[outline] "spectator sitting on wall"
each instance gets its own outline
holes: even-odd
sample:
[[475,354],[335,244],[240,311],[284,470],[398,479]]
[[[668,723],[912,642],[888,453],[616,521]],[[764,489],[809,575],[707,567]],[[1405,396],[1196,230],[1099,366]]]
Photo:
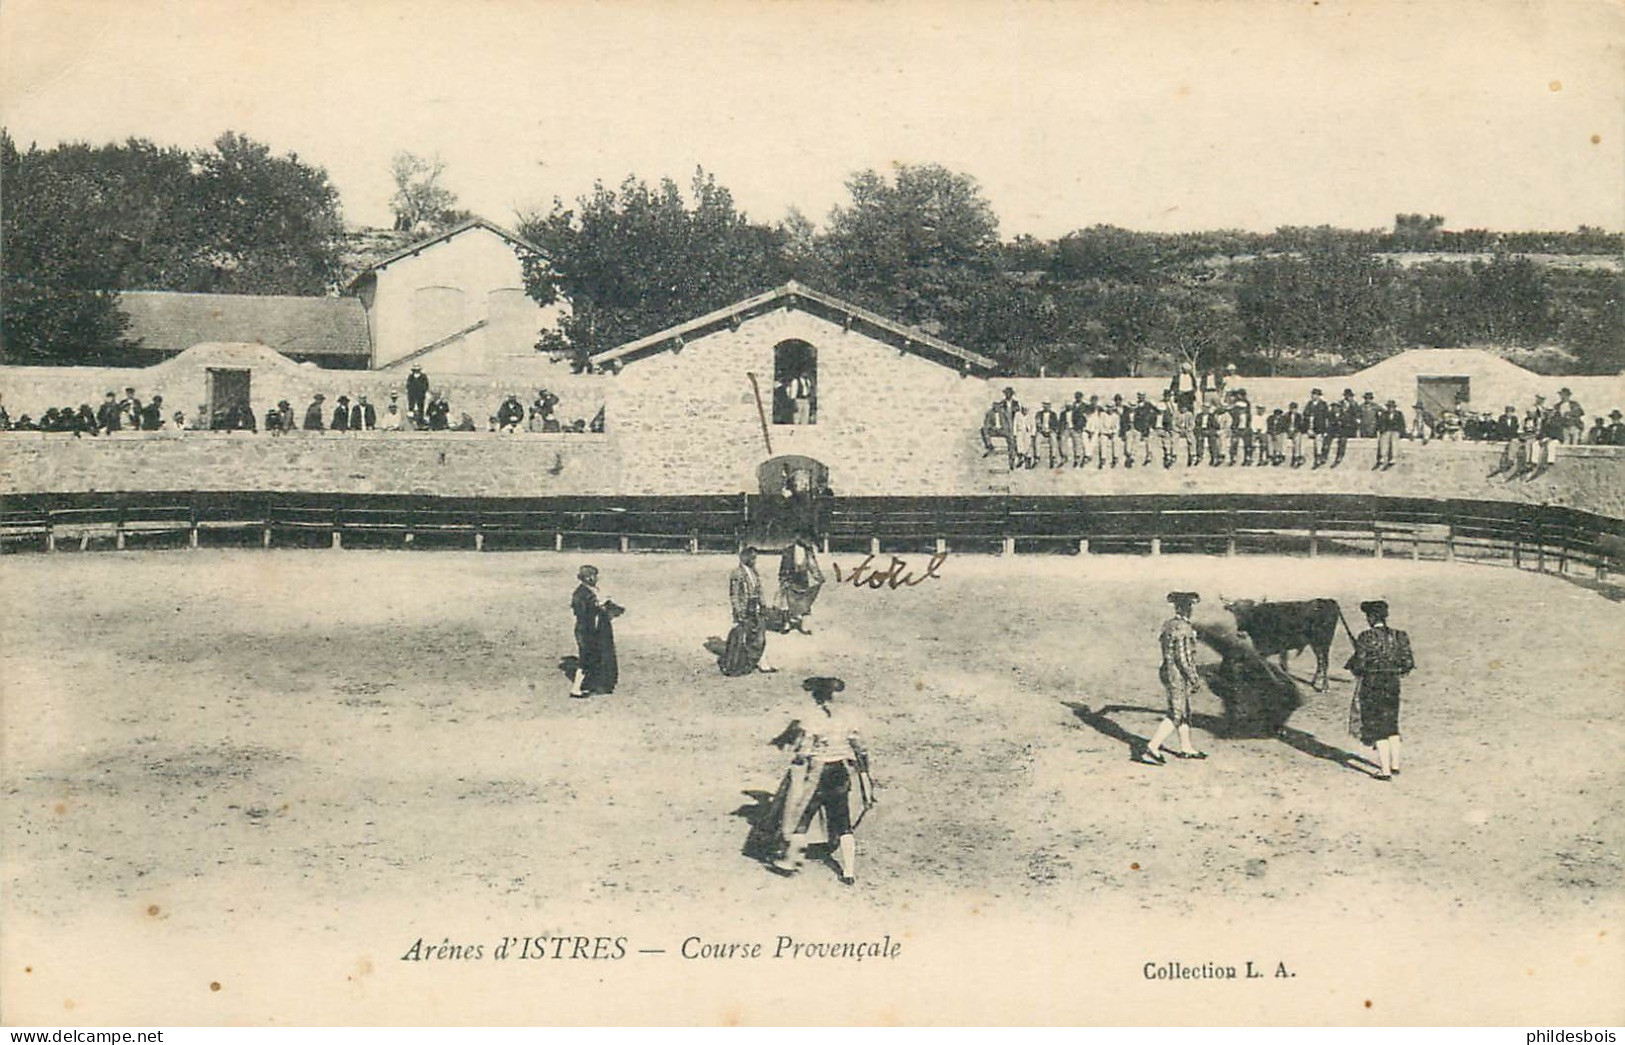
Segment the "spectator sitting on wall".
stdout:
[[[549,421],[553,420],[553,412],[560,398],[546,389],[538,389],[535,400],[529,409],[529,430],[533,432],[540,432],[549,430],[547,426]],[[556,424],[552,430],[557,431]]]
[[1610,422],[1608,429],[1608,436],[1607,445],[1618,446],[1625,446],[1625,417],[1619,409],[1615,409],[1609,414]]
[[109,432],[119,431],[122,427],[122,410],[114,392],[108,390],[96,413],[97,422],[100,428]]
[[321,393],[316,393],[306,411],[302,428],[307,431],[324,431],[325,396]]
[[280,405],[267,410],[264,420],[265,430],[273,435],[280,435],[282,431],[282,415]]
[[1586,434],[1584,441],[1587,445],[1608,445],[1608,431],[1606,419],[1599,414],[1593,418],[1593,426]]
[[477,428],[472,417],[467,411],[461,413],[459,421],[451,430],[460,432],[476,432]]
[[993,439],[1006,440],[1009,436],[1004,427],[1004,414],[1000,408],[1000,400],[995,399],[983,418],[980,434],[985,457],[990,456],[996,452]]
[[142,431],[159,431],[163,425],[163,414],[162,409],[163,399],[162,395],[154,395],[151,401],[142,408],[140,415],[140,426]]
[[285,433],[296,429],[294,409],[289,401],[285,399],[279,401],[277,405],[280,423],[280,432]]
[[99,429],[94,412],[88,404],[81,404],[75,419],[72,429],[76,436],[87,433],[93,436],[99,435]]
[[510,433],[517,432],[520,425],[525,419],[525,408],[516,395],[510,394],[500,404],[496,414],[497,427],[501,431]]
[[345,395],[340,395],[337,400],[337,404],[332,415],[329,427],[332,432],[345,432],[349,430],[350,420],[349,398]]
[[[450,427],[449,420],[450,407],[448,402],[439,392],[432,394],[425,412],[429,431],[445,431]],[[469,419],[470,430],[472,430],[472,418]]]
[[352,407],[349,422],[350,431],[370,431],[376,429],[377,415],[375,407],[368,402],[367,395],[358,395],[356,402]]
[[29,414],[23,413],[11,427],[11,430],[20,431],[40,431],[40,426],[32,418]]
[[176,410],[173,414],[170,421],[171,425],[174,430],[179,432],[187,430],[186,419],[183,411]]
[[229,431],[246,431],[253,432],[257,431],[256,419],[249,405],[245,402],[240,401],[233,404],[227,411],[225,417],[225,428]]
[[382,430],[391,432],[403,430],[410,422],[402,413],[399,403],[399,393],[391,391],[379,425]]
[[126,387],[124,399],[119,402],[119,408],[123,416],[121,420],[124,426],[134,430],[139,428],[142,401],[136,396],[134,387]]

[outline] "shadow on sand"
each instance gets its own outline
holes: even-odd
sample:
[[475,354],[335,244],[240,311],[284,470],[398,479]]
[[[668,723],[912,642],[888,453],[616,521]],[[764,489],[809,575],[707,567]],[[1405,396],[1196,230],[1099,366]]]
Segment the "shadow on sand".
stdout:
[[1550,574],[1578,587],[1595,593],[1615,603],[1625,602],[1625,586],[1614,582],[1597,580],[1592,578],[1554,572]]

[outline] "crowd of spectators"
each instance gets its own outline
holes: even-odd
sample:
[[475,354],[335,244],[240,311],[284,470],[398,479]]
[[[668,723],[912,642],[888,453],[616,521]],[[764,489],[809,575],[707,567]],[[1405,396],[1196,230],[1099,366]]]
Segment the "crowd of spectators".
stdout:
[[1009,470],[1039,468],[1176,467],[1339,467],[1346,461],[1350,439],[1372,440],[1371,470],[1391,469],[1400,440],[1467,439],[1496,440],[1505,445],[1501,467],[1495,473],[1529,474],[1552,466],[1551,443],[1625,446],[1625,424],[1619,409],[1585,427],[1585,412],[1566,387],[1549,407],[1543,395],[1523,414],[1511,405],[1496,419],[1449,411],[1436,416],[1418,401],[1408,416],[1392,398],[1379,403],[1374,392],[1344,388],[1335,401],[1315,387],[1303,402],[1257,403],[1236,381],[1234,367],[1197,378],[1188,365],[1159,393],[1135,392],[1131,400],[1075,392],[1070,402],[1041,401],[1036,411],[1020,401],[1009,386],[985,413],[980,433],[985,457],[1003,450]]
[[[122,399],[109,390],[98,408],[85,404],[48,408],[38,419],[26,413],[13,420],[0,401],[0,431],[34,431],[72,433],[77,436],[95,436],[123,431],[263,431],[276,435],[293,432],[412,431],[445,431],[474,432],[482,429],[469,411],[454,412],[446,393],[431,388],[420,367],[413,367],[406,381],[404,406],[399,391],[390,391],[382,407],[370,402],[367,394],[340,394],[331,408],[324,393],[316,393],[302,412],[284,398],[258,418],[246,402],[240,401],[213,409],[202,403],[189,417],[182,411],[166,412],[161,394],[144,403],[133,388],[126,388]],[[604,412],[601,408],[594,418],[565,421],[556,416],[559,396],[541,388],[527,408],[514,393],[503,398],[485,422],[485,430],[496,432],[603,432]]]

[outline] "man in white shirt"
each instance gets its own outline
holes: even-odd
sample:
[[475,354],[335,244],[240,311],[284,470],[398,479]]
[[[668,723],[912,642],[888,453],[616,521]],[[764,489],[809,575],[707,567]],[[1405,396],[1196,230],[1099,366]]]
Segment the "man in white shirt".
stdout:
[[1091,401],[1095,408],[1089,416],[1088,428],[1095,450],[1097,470],[1103,469],[1109,460],[1112,467],[1117,467],[1117,443],[1119,431],[1119,419],[1117,414],[1107,406],[1099,403],[1097,398],[1092,397]]

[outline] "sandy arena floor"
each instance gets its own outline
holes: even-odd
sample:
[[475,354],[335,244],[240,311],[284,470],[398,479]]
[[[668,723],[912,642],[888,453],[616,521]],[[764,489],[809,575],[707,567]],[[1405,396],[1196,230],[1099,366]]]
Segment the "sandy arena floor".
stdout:
[[[782,673],[725,680],[702,643],[726,632],[728,557],[596,554],[606,591],[631,609],[617,624],[623,683],[613,697],[570,702],[558,662],[573,651],[567,602],[581,554],[229,551],[13,556],[0,561],[9,614],[3,632],[4,937],[0,939],[0,1017],[7,1023],[681,1022],[1546,1023],[1624,1022],[1625,610],[1617,589],[1501,568],[1352,559],[949,557],[939,580],[894,592],[827,588],[807,636],[773,637],[769,654]],[[1332,684],[1291,718],[1291,741],[1198,735],[1211,760],[1150,769],[1129,762],[1127,738],[1148,736],[1159,714],[1156,636],[1170,586],[1200,590],[1198,618],[1221,619],[1217,596],[1335,596],[1355,626],[1359,600],[1382,594],[1413,638],[1420,668],[1406,685],[1404,775],[1388,785],[1371,780],[1346,729],[1348,639],[1334,645]],[[868,716],[881,803],[860,831],[860,884],[846,889],[823,867],[783,880],[741,854],[752,811],[776,785],[785,757],[767,743],[804,704],[801,677],[837,673]],[[865,961],[686,960],[683,940],[881,939],[904,943],[898,958]],[[609,960],[496,960],[498,940],[560,934],[625,938]],[[1248,962],[1267,975],[1251,983],[1148,980],[1147,965]],[[401,962],[417,939],[483,947],[479,960]],[[848,1001],[836,1010],[808,987],[809,973]]]

